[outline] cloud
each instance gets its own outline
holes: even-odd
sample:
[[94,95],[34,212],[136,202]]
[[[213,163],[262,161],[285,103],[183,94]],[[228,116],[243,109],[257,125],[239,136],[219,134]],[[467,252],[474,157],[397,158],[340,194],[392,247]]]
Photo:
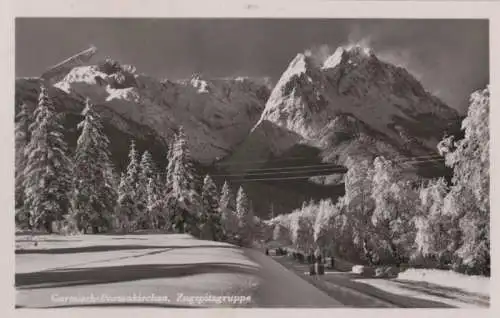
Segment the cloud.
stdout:
[[333,54],[335,49],[326,44],[322,44],[322,45],[312,47],[304,52],[305,55],[311,58],[311,59],[316,66],[321,66],[327,58]]

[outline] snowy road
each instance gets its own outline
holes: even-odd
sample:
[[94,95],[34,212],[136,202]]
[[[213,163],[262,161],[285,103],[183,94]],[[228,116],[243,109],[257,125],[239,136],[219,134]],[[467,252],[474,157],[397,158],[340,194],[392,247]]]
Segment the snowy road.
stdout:
[[344,305],[332,298],[274,260],[260,251],[253,249],[246,249],[245,254],[254,262],[260,265],[259,275],[262,281],[259,287],[254,294],[254,300],[259,307],[340,307]]
[[484,308],[489,306],[489,296],[484,291],[485,280],[476,282],[476,291],[469,290],[423,282],[397,279],[364,278],[354,273],[334,270],[327,270],[324,276],[314,279],[307,275],[308,265],[298,263],[291,258],[280,256],[272,256],[273,259],[296,274],[302,277],[321,290],[347,307],[360,308],[449,308],[453,307],[464,308]]

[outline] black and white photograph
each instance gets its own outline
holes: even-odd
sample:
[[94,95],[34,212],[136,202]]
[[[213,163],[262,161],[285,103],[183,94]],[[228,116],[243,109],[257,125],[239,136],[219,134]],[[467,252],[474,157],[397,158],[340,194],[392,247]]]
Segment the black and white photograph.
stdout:
[[15,310],[143,307],[164,309],[185,308],[490,308],[490,23],[489,19],[329,18],[15,17],[15,88],[14,97],[15,123],[14,211],[8,217],[15,222]]

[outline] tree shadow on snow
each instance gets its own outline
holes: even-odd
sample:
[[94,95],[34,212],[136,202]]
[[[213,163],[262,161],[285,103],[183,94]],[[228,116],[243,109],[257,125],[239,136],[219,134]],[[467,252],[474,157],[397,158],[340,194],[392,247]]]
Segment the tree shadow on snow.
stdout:
[[166,248],[173,249],[204,248],[230,248],[237,249],[238,247],[232,245],[226,244],[217,245],[211,244],[204,244],[184,246],[177,246],[165,244],[166,245],[100,245],[84,246],[61,248],[33,249],[28,249],[24,248],[15,250],[15,254],[63,254],[80,253],[103,252],[109,251],[130,250],[153,249],[162,249]]
[[408,289],[414,291],[434,296],[441,297],[467,303],[474,304],[480,304],[485,306],[489,306],[489,296],[468,292],[458,288],[443,286],[431,283],[425,282],[412,281],[402,280],[393,281],[398,284],[399,287]]
[[63,269],[48,271],[29,273],[19,273],[15,275],[15,285],[17,289],[37,289],[59,287],[113,283],[142,280],[142,279],[171,278],[189,276],[200,274],[215,273],[255,274],[259,267],[234,263],[216,262],[211,263],[164,264],[151,264],[120,266],[77,268]]

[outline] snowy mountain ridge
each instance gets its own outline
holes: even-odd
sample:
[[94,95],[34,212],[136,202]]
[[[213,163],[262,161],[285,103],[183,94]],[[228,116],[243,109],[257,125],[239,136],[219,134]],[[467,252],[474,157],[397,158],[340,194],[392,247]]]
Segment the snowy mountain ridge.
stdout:
[[274,88],[258,123],[251,129],[254,133],[265,121],[299,135],[304,143],[323,149],[325,158],[334,153],[343,157],[342,164],[354,147],[368,155],[375,154],[380,155],[385,153],[391,157],[427,155],[436,152],[436,146],[448,129],[447,124],[455,122],[458,118],[457,112],[426,91],[418,81],[405,69],[380,60],[372,49],[361,46],[340,47],[320,65],[307,54],[300,53],[292,60]]
[[194,159],[203,164],[209,164],[222,158],[231,158],[234,152],[248,154],[242,151],[251,135],[259,135],[260,143],[267,144],[273,156],[278,156],[297,144],[305,144],[322,150],[322,159],[343,164],[349,156],[362,156],[385,155],[396,158],[435,153],[436,145],[448,129],[447,124],[456,121],[457,113],[425,90],[419,82],[404,69],[380,60],[372,49],[357,45],[340,47],[319,64],[308,52],[297,53],[274,86],[269,78],[238,77],[208,78],[202,74],[196,74],[185,80],[160,80],[137,72],[134,67],[109,60],[98,62],[91,61],[97,48],[91,48],[77,54],[52,68],[40,79],[16,79],[16,99],[19,103],[27,98],[32,105],[37,102],[33,90],[38,82],[50,86],[49,90],[66,110],[77,113],[83,108],[83,101],[87,97],[107,111],[109,122],[132,139],[142,128],[160,144],[167,145],[179,125],[184,126]]
[[[52,71],[63,70],[50,78],[61,78],[52,85],[57,95],[62,94],[82,101],[87,97],[95,104],[103,106],[114,113],[135,123],[152,129],[159,139],[166,145],[179,126],[183,125],[191,147],[193,156],[197,161],[207,164],[221,157],[228,155],[233,147],[244,140],[250,130],[259,118],[269,93],[268,83],[261,79],[254,81],[250,78],[207,79],[197,74],[187,81],[161,81],[149,76],[137,73],[134,67],[109,61],[92,64],[88,61],[82,61],[81,55],[88,57],[90,51],[85,51],[68,60],[69,64],[62,63]],[[18,100],[22,100],[24,79],[17,79]],[[44,78],[39,81],[50,85]],[[32,89],[30,83],[25,89]],[[70,108],[80,108],[84,107],[72,107],[65,105]]]

